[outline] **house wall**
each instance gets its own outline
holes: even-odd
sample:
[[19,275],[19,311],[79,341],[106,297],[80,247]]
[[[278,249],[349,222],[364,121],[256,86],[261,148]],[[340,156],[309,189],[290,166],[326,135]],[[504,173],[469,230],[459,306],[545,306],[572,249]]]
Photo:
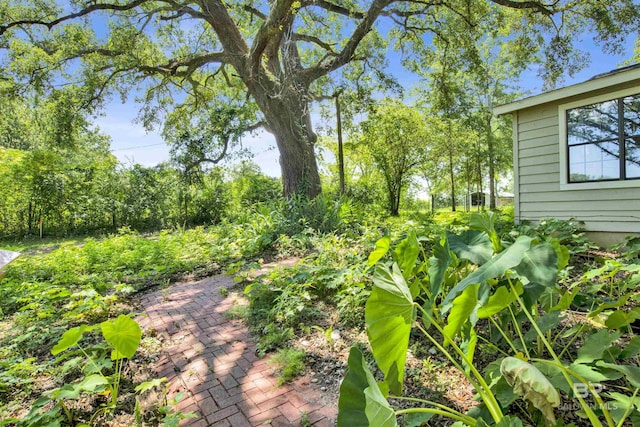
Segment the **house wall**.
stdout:
[[514,165],[516,169],[515,192],[517,196],[515,202],[516,223],[524,220],[535,221],[545,218],[569,219],[574,218],[584,222],[587,231],[609,233],[613,236],[617,232],[621,233],[616,240],[620,240],[627,233],[640,233],[640,180],[637,187],[626,188],[560,189],[560,146],[564,147],[564,142],[560,144],[558,109],[559,105],[634,86],[640,88],[637,82],[630,82],[612,89],[596,91],[566,99],[560,102],[544,104],[514,112]]

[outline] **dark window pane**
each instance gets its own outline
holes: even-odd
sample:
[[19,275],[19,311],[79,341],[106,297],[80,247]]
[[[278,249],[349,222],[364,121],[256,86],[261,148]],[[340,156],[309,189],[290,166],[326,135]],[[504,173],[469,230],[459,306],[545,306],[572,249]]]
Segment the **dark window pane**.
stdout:
[[625,141],[626,178],[640,178],[640,135],[632,138],[627,138]]
[[626,97],[623,99],[624,107],[624,118],[625,136],[629,136],[640,135],[640,95],[634,95],[632,96]]
[[620,179],[619,147],[616,141],[603,142],[569,147],[569,182],[576,182],[593,181],[611,179]]
[[617,100],[613,100],[572,109],[567,111],[567,130],[568,144],[573,145],[582,143],[599,141],[616,138],[618,134],[618,105]]

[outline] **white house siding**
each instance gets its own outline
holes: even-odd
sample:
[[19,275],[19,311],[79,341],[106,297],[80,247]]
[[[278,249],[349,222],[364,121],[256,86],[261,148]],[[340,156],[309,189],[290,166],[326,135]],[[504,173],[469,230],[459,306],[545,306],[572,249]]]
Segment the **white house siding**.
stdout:
[[640,188],[616,188],[602,189],[560,190],[560,173],[558,103],[551,103],[520,110],[514,116],[515,136],[517,136],[517,153],[515,161],[518,175],[515,192],[518,196],[516,202],[516,221],[528,220],[535,221],[545,218],[569,219],[574,218],[584,222],[586,230],[608,232],[640,232]]

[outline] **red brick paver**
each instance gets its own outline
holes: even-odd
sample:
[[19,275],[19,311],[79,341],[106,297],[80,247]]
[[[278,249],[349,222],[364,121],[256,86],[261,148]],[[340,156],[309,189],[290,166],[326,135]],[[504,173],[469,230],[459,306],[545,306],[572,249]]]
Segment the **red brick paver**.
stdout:
[[161,290],[145,295],[142,299],[144,314],[137,318],[143,329],[152,329],[166,337],[163,355],[156,363],[156,371],[159,377],[168,377],[170,394],[182,392],[185,396],[178,406],[182,411],[195,411],[197,418],[183,421],[183,426],[257,426],[261,425],[281,426],[300,425],[302,418],[316,426],[334,426],[337,412],[336,402],[328,402],[324,395],[306,377],[278,387],[276,378],[264,359],[260,359],[255,355],[256,346],[247,329],[241,322],[226,319],[223,313],[233,305],[233,301],[223,296],[219,289],[233,287],[233,281],[229,276],[219,275],[196,282],[178,284],[167,290]]

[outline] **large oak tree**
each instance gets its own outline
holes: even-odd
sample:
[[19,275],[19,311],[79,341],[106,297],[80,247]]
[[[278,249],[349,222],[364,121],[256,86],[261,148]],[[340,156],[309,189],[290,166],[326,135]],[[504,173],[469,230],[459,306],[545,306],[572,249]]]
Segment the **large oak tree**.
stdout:
[[[19,78],[41,90],[66,82],[83,87],[77,100],[78,107],[96,108],[108,94],[117,89],[123,96],[135,92],[143,105],[141,119],[148,124],[161,118],[161,112],[173,109],[188,119],[192,116],[204,117],[224,105],[250,113],[254,120],[246,123],[248,130],[260,124],[275,136],[279,151],[285,195],[300,192],[315,197],[321,190],[314,149],[316,138],[311,122],[310,103],[332,93],[331,81],[337,79],[361,79],[364,85],[371,76],[384,78],[384,62],[379,61],[386,48],[385,37],[392,37],[400,50],[419,42],[428,48],[430,36],[455,32],[461,38],[475,35],[470,29],[487,20],[504,30],[504,41],[522,43],[533,54],[545,52],[552,76],[562,71],[572,57],[571,40],[576,33],[591,31],[606,49],[617,49],[625,33],[638,28],[638,8],[632,0],[544,0],[274,0],[266,2],[231,0],[80,0],[59,3],[51,0],[5,0],[0,7],[0,48],[6,52],[0,78]],[[462,48],[472,44],[454,42]],[[221,138],[224,145],[234,138]]]

